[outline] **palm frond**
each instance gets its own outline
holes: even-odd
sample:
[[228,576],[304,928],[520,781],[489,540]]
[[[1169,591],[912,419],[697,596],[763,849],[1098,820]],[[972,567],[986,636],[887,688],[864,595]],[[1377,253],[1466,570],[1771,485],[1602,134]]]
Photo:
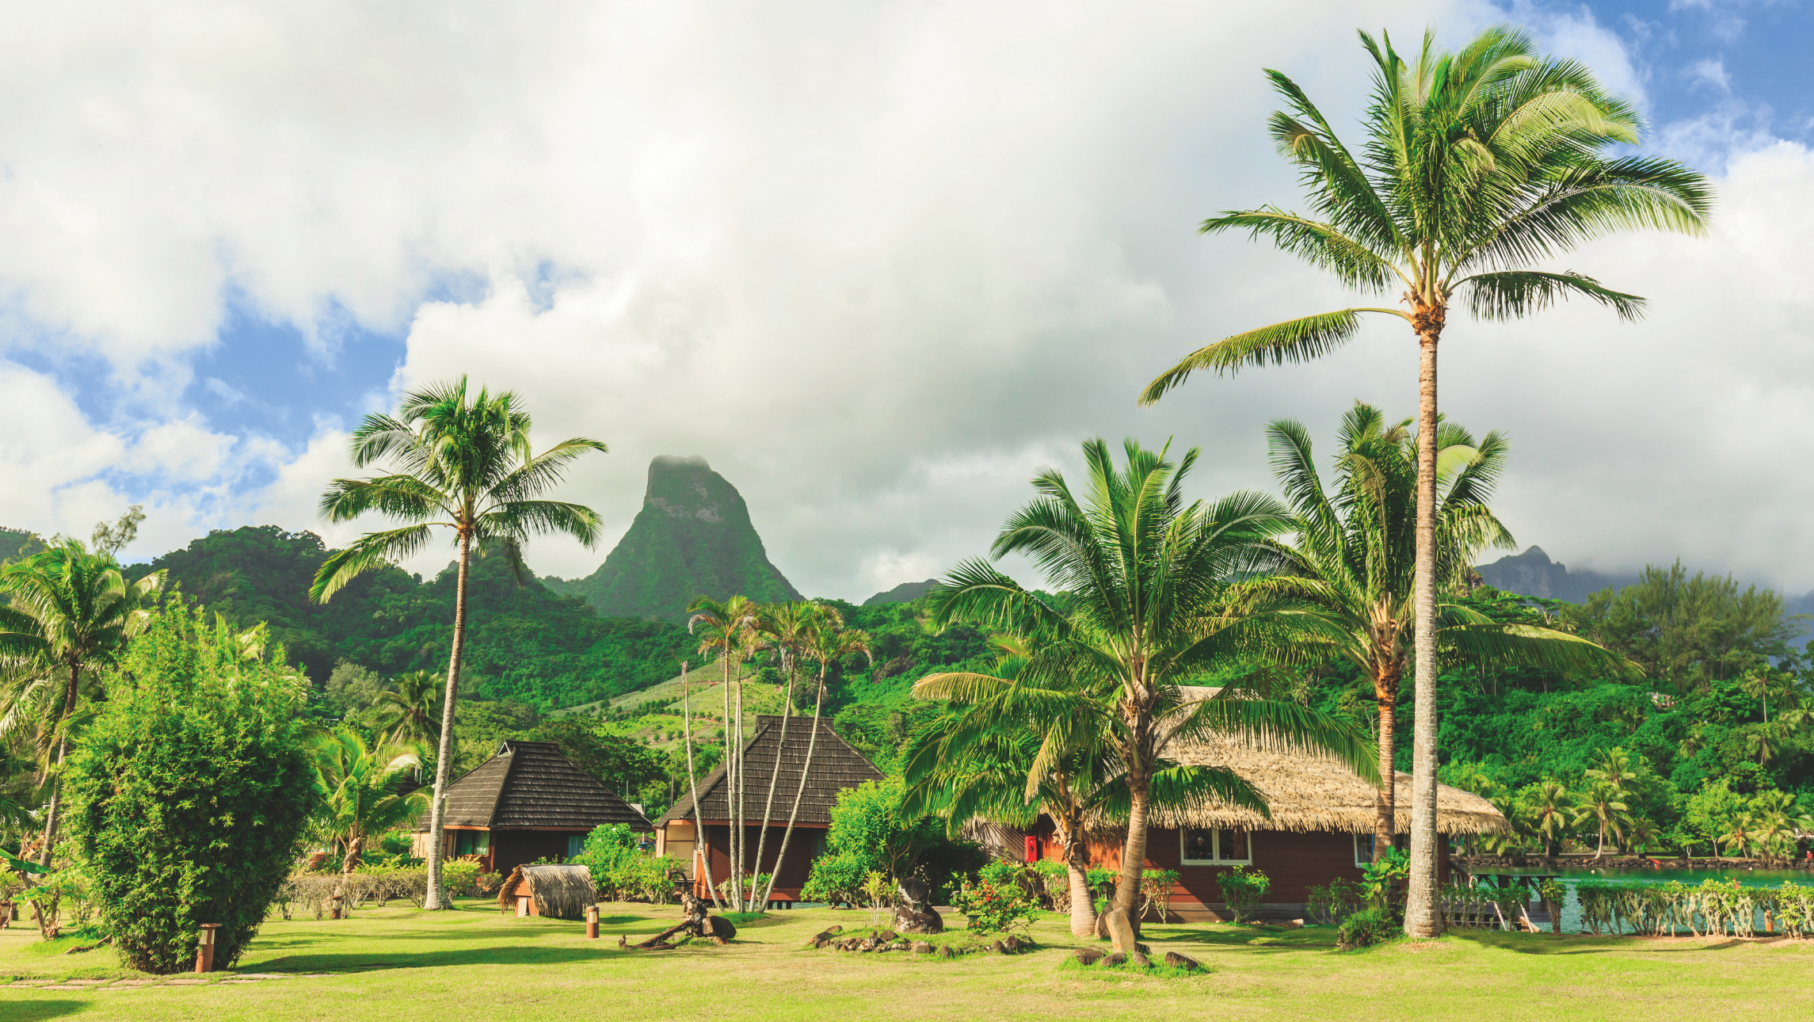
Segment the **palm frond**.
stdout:
[[1258,365],[1280,365],[1309,361],[1327,354],[1352,340],[1359,330],[1361,313],[1372,312],[1404,317],[1403,313],[1393,309],[1349,308],[1277,323],[1225,338],[1192,352],[1152,381],[1143,391],[1139,400],[1140,405],[1153,405],[1170,390],[1180,385],[1196,370],[1212,370],[1219,375]]
[[1613,309],[1622,320],[1634,321],[1642,315],[1646,298],[1607,289],[1591,278],[1576,273],[1519,270],[1477,274],[1457,282],[1456,288],[1462,295],[1470,312],[1478,318],[1489,320],[1507,320],[1524,317],[1548,308],[1558,299],[1573,294],[1585,297]]

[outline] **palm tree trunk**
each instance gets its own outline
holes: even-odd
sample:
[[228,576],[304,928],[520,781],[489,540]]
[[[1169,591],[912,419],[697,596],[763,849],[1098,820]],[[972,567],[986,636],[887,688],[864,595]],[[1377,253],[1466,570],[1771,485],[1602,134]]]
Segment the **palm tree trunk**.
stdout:
[[1442,920],[1438,907],[1438,838],[1436,813],[1437,725],[1435,529],[1437,430],[1437,348],[1445,310],[1440,304],[1416,308],[1414,318],[1420,349],[1417,501],[1414,588],[1414,642],[1415,699],[1410,866],[1405,931],[1412,937],[1433,937],[1442,933]]
[[1137,927],[1136,914],[1148,841],[1147,822],[1150,794],[1150,779],[1143,769],[1127,773],[1130,802],[1127,833],[1122,856],[1120,879],[1112,907],[1121,910],[1132,925]]
[[445,797],[451,761],[458,679],[461,666],[466,615],[467,584],[471,546],[471,534],[463,531],[460,536],[456,596],[456,608],[451,650],[445,690],[430,822],[430,843],[427,867],[427,882],[423,906],[426,911],[452,908],[443,886],[442,877],[445,812]]
[[[744,871],[749,868],[747,861],[748,851],[747,816],[745,810],[745,802],[747,795],[747,761],[744,755],[745,749],[743,690],[744,684],[739,669],[736,684],[735,704],[738,762],[734,812],[738,837],[738,852],[736,880],[739,890],[738,898],[743,911],[755,911],[755,906],[751,902],[754,893],[752,888],[745,897]],[[754,886],[753,875],[750,886]]]
[[729,884],[726,896],[732,911],[742,911],[740,874],[737,867],[739,862],[735,804],[736,791],[735,784],[738,763],[732,725],[731,704],[731,640],[727,638],[722,652],[721,665],[723,673],[723,714],[721,722],[721,733],[723,742],[724,786],[727,802],[727,857],[729,863],[727,880]]
[[61,767],[67,752],[67,734],[64,730],[64,725],[72,712],[79,693],[80,664],[72,661],[69,665],[69,679],[61,709],[55,722],[55,733],[59,734],[58,750],[51,777],[52,793],[47,809],[44,840],[39,862],[48,872],[52,858],[56,833],[60,820]]
[[687,662],[683,662],[683,729],[695,832],[694,837],[694,848],[702,863],[708,894],[715,909],[721,909],[720,898],[714,886],[710,866],[710,849],[705,840],[694,762],[693,743],[690,727],[690,685]]
[[780,864],[784,861],[787,848],[794,829],[807,780],[812,766],[821,716],[824,691],[825,662],[821,660],[821,668],[812,727],[805,759],[788,821],[777,854],[777,867],[769,882],[769,893],[773,889],[775,878],[779,873]]
[[[763,814],[759,824],[761,828],[756,855],[756,871],[759,877],[778,779],[780,763],[786,747],[785,743],[791,710],[792,689],[794,680],[792,666],[787,653],[783,649],[782,658],[788,673],[784,699],[783,716],[780,734],[780,742],[772,772]],[[757,891],[752,889],[753,904],[765,906],[773,889],[775,876],[778,874],[781,860],[777,857],[775,870],[771,871],[770,880],[761,893],[761,900],[756,900]]]
[[1070,894],[1070,929],[1075,938],[1088,938],[1094,935],[1096,927],[1096,915],[1088,879],[1088,853],[1087,842],[1081,826],[1069,827],[1065,843],[1065,854]]
[[1393,845],[1395,830],[1396,787],[1395,782],[1395,685],[1389,686],[1383,680],[1375,686],[1379,716],[1378,727],[1378,759],[1381,782],[1377,800],[1378,811],[1372,860],[1378,863]]

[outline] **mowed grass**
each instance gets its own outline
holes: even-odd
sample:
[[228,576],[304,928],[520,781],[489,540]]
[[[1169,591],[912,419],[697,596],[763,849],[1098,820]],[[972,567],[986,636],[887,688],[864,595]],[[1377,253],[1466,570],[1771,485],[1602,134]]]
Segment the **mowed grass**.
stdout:
[[[0,987],[0,1021],[216,1019],[288,1020],[531,1019],[937,1020],[1154,1019],[1633,1019],[1720,1017],[1814,1018],[1814,943],[1783,940],[1641,939],[1462,933],[1431,942],[1390,944],[1360,952],[1337,952],[1331,929],[1280,930],[1227,926],[1148,926],[1145,936],[1156,952],[1179,950],[1210,967],[1206,974],[1172,978],[1076,966],[1067,957],[1075,942],[1061,917],[1042,918],[1031,931],[1042,949],[1018,956],[980,955],[945,961],[905,954],[866,955],[802,949],[808,936],[833,924],[868,929],[870,913],[822,909],[781,912],[744,927],[730,946],[699,945],[663,952],[618,950],[617,936],[647,937],[677,918],[675,907],[607,905],[600,940],[586,941],[582,924],[507,917],[485,902],[467,902],[459,912],[428,914],[408,907],[364,908],[348,921],[272,920],[233,972],[213,975],[205,985],[117,985],[147,978],[121,969],[109,948],[78,955],[46,954],[30,928],[0,931],[0,976],[33,983],[107,980],[103,985],[66,989],[13,985]],[[234,978],[246,973],[282,976],[258,981]]]

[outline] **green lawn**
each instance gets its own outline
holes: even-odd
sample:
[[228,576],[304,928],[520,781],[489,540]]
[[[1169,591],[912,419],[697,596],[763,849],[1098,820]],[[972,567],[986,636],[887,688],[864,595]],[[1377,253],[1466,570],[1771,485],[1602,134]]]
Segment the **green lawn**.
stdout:
[[[1073,942],[1058,916],[1040,921],[1032,933],[1046,948],[1020,956],[975,956],[947,962],[903,954],[863,955],[800,949],[806,937],[833,923],[867,927],[869,913],[811,910],[783,912],[744,928],[734,944],[653,952],[619,951],[616,935],[647,936],[676,916],[674,907],[607,906],[602,940],[586,941],[581,923],[506,918],[485,902],[469,902],[458,912],[428,915],[411,908],[363,909],[349,922],[271,921],[235,972],[215,975],[203,985],[173,985],[121,970],[108,948],[79,955],[48,954],[29,928],[0,931],[0,975],[15,982],[0,989],[0,1020],[219,1019],[427,1020],[579,1019],[899,1019],[1002,1020],[1064,1017],[1166,1019],[1626,1019],[1814,1017],[1814,942],[1689,939],[1663,940],[1480,934],[1338,954],[1328,928],[1287,931],[1225,926],[1153,926],[1146,931],[1156,953],[1176,949],[1210,966],[1208,975],[1166,978],[1079,968],[1066,959]],[[238,979],[244,973],[282,978]]]

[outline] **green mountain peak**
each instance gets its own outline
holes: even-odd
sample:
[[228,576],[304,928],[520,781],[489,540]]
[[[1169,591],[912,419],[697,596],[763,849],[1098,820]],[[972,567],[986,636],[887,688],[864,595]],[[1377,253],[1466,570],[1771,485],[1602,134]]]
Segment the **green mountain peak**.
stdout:
[[737,593],[765,603],[803,598],[770,561],[738,490],[699,457],[657,456],[650,464],[643,506],[627,532],[596,572],[579,580],[543,579],[552,591],[584,597],[601,615],[660,619],[682,624],[687,603],[701,594],[718,600]]

